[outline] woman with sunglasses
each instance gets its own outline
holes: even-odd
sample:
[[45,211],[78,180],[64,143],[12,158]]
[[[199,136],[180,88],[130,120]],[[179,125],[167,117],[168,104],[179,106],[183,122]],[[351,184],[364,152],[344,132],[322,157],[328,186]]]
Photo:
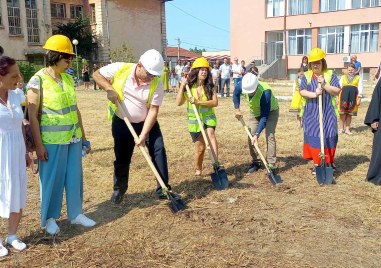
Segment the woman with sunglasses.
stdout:
[[320,149],[319,114],[319,109],[318,100],[320,95],[322,95],[323,105],[323,118],[325,161],[335,169],[334,164],[334,159],[336,147],[338,140],[338,136],[337,119],[338,111],[336,103],[336,97],[340,91],[340,87],[338,78],[332,71],[327,69],[327,63],[325,59],[326,54],[321,48],[313,48],[309,55],[309,71],[305,72],[302,78],[299,86],[302,99],[301,115],[304,132],[304,140],[303,155],[304,159],[313,160],[314,166],[311,174],[315,174],[315,167],[320,165]]
[[[60,217],[64,189],[66,193],[67,212],[68,218],[72,224],[79,224],[86,227],[92,227],[96,223],[82,214],[83,188],[82,159],[82,147],[87,144],[81,117],[77,104],[73,78],[65,72],[71,65],[74,53],[70,40],[64,35],[53,35],[46,42],[43,48],[48,50],[45,57],[47,67],[40,70],[30,80],[27,87],[30,125],[36,146],[36,151],[39,162],[39,171],[41,198],[41,225],[49,234],[54,235],[60,231],[56,221]],[[91,149],[88,145],[88,153]]]

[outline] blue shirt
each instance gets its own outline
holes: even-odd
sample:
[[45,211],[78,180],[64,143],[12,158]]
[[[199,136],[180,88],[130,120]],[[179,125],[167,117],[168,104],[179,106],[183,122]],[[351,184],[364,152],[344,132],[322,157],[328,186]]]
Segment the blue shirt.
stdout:
[[[255,135],[259,136],[260,133],[265,129],[269,115],[270,115],[271,105],[271,90],[265,90],[262,95],[260,101],[260,105],[261,115],[259,118],[259,122],[257,128],[255,132]],[[235,110],[240,108],[240,97],[242,93],[242,82],[240,81],[235,84],[235,86],[233,94],[233,100]]]

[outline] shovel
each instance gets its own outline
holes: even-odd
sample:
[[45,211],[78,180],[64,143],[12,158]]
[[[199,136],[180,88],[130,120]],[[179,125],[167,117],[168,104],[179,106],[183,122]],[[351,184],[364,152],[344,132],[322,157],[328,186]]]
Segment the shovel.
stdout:
[[[211,174],[212,183],[214,187],[218,190],[223,190],[227,188],[228,188],[229,184],[227,175],[225,169],[220,168],[219,164],[216,160],[216,156],[214,151],[212,147],[210,146],[210,142],[208,137],[204,129],[203,122],[202,122],[196,106],[195,104],[192,104],[192,107],[196,116],[202,135],[204,139],[207,150],[208,150],[209,156],[211,160],[214,171],[215,172]],[[192,97],[192,95],[188,85],[186,85],[186,89],[188,97]]]
[[[179,211],[184,210],[186,207],[185,203],[180,199],[175,197],[168,189],[162,179],[160,175],[154,165],[148,152],[148,149],[144,146],[138,146],[146,160],[153,172],[156,178],[162,189],[162,192],[166,195],[168,200],[170,201],[168,205],[173,213],[175,213]],[[118,111],[120,111],[127,126],[133,136],[135,141],[138,140],[138,136],[135,131],[133,127],[127,117],[123,105],[122,105],[118,102],[117,101]]]
[[[254,143],[254,146],[257,152],[267,171],[267,174],[268,178],[273,185],[275,185],[281,183],[282,181],[280,176],[273,173],[273,172],[269,167],[267,162],[265,158],[261,152],[257,144]],[[251,141],[253,137],[253,136],[244,121],[242,117],[241,116],[240,121],[247,133],[250,139]]]
[[[327,165],[325,161],[324,138],[323,120],[322,101],[322,94],[320,94],[319,97],[319,117],[320,139],[320,143],[321,151],[319,155],[321,159],[321,165],[316,167],[316,172],[317,180],[320,185],[328,184],[332,184],[333,182],[333,168],[328,166]],[[321,84],[319,82],[319,88],[321,88]]]

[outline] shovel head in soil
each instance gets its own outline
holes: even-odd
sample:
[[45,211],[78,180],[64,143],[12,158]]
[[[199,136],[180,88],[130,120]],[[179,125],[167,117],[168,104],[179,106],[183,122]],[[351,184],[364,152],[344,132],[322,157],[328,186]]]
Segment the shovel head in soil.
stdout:
[[280,176],[273,173],[273,172],[270,168],[268,172],[268,177],[271,183],[274,185],[281,183],[282,181]]
[[168,205],[172,212],[175,213],[179,212],[180,211],[185,209],[186,207],[185,203],[180,199],[175,197],[171,192],[167,192],[167,197],[169,201],[170,201]]
[[211,174],[212,183],[214,187],[218,190],[223,190],[227,188],[228,188],[229,184],[227,175],[225,169],[221,169],[217,168],[218,169],[214,169],[215,172]]
[[321,166],[317,166],[316,168],[316,172],[317,180],[320,185],[327,184],[332,184],[333,182],[333,169],[332,167],[328,167],[324,161],[323,159]]

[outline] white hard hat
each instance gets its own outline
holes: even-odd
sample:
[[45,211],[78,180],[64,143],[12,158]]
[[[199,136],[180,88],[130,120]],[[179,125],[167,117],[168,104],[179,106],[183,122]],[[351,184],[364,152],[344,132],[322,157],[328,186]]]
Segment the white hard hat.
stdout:
[[257,88],[258,84],[258,80],[257,76],[251,73],[246,73],[248,74],[245,74],[242,80],[242,92],[245,93],[250,94],[255,92]]
[[139,60],[139,61],[148,72],[153,75],[160,75],[163,73],[164,61],[162,56],[158,51],[154,49],[150,49],[143,54],[141,56]]

